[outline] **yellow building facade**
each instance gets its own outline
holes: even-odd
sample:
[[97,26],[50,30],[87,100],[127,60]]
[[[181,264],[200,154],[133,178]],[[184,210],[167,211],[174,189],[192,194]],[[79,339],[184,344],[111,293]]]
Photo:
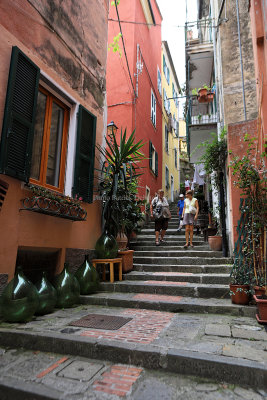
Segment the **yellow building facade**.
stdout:
[[165,195],[171,202],[176,201],[180,191],[179,170],[179,109],[178,96],[180,92],[180,87],[170,52],[167,41],[162,41],[162,63],[161,67],[162,83],[162,97],[163,107],[162,130],[163,140],[162,175],[162,187],[165,191]]

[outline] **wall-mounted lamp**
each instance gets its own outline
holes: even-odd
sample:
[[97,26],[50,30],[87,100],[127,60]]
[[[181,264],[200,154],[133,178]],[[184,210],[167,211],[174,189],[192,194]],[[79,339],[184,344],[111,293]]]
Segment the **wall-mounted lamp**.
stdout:
[[115,124],[114,121],[111,121],[107,126],[107,134],[110,139],[112,139],[114,134],[116,137],[116,135],[118,128]]

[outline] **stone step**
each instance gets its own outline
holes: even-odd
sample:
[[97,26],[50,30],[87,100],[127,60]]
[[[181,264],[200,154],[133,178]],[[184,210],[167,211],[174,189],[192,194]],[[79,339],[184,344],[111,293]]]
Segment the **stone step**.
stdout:
[[204,298],[187,297],[163,295],[143,293],[127,293],[115,292],[111,293],[103,292],[102,292],[88,296],[80,296],[82,304],[110,307],[120,307],[129,308],[146,309],[177,313],[220,314],[226,314],[234,316],[241,316],[255,318],[255,307],[232,304],[230,299],[224,299],[212,298],[208,299]]
[[[133,243],[139,243],[150,244],[150,243],[154,245],[155,241],[155,234],[153,235],[139,235],[134,242],[130,242]],[[166,242],[165,245],[172,243],[170,244],[182,243],[180,244],[185,244],[185,236],[179,235],[176,236],[172,235],[170,235],[165,237]],[[203,244],[207,244],[201,236],[194,236],[193,244],[198,244],[202,243]]]
[[[187,325],[187,329],[190,333],[206,331],[210,322],[206,317],[196,320],[195,314],[189,315],[159,312],[139,309],[127,310],[132,319],[133,332],[125,325],[123,333],[104,330],[99,331],[86,328],[73,330],[69,326],[70,322],[88,314],[88,312],[97,314],[103,312],[95,306],[84,306],[84,311],[73,314],[71,310],[67,310],[68,317],[55,318],[52,313],[49,317],[49,324],[39,320],[22,326],[15,325],[0,328],[0,347],[22,348],[38,352],[42,351],[60,354],[66,359],[70,356],[82,357],[97,360],[103,360],[120,364],[135,365],[140,367],[186,375],[192,375],[204,378],[213,379],[218,382],[249,385],[258,389],[266,389],[267,369],[264,361],[254,361],[246,359],[244,347],[238,357],[231,349],[226,353],[210,353],[210,346],[198,339],[195,345],[192,339],[185,344],[181,334],[186,332],[179,323],[181,318]],[[105,311],[108,315],[121,316],[126,316],[125,309],[110,308]],[[244,307],[237,306],[236,311],[232,308],[233,315],[245,313]],[[225,331],[230,330],[228,317],[225,315],[223,320],[227,320],[227,324],[221,324]],[[226,348],[230,337],[219,338],[221,342]],[[143,332],[137,334],[136,330],[140,323],[142,317]],[[50,399],[49,393],[43,397],[41,392],[35,399]],[[222,309],[228,305],[224,304],[212,306],[214,310]],[[71,379],[66,379],[66,386],[72,388]],[[51,377],[47,376],[46,384],[51,387]],[[27,389],[25,391],[20,399],[27,399]],[[112,398],[102,394],[93,398]],[[77,393],[71,393],[71,399],[78,398]],[[182,310],[182,304],[177,303],[177,310]],[[192,309],[200,305],[200,300],[194,305]],[[206,303],[205,307],[206,311],[211,303]],[[55,325],[51,330],[51,318]],[[51,364],[55,365],[55,359],[51,358]],[[36,368],[41,370],[41,365],[36,364]],[[135,308],[138,304],[138,300],[134,300]],[[201,323],[203,318],[208,322]],[[151,329],[155,337],[151,337]],[[173,335],[170,342],[169,334]],[[153,317],[153,322],[148,323]],[[146,340],[142,342],[144,335]],[[204,398],[208,397],[204,392]],[[94,297],[90,296],[89,301]],[[174,335],[178,329],[178,334]],[[15,363],[13,369],[17,367]]]
[[[133,245],[131,244],[130,248],[136,251],[134,252],[147,251],[162,251],[165,255],[165,251],[169,252],[170,251],[185,251],[184,247],[180,245],[174,245],[171,243],[165,243],[159,246],[155,246],[155,242],[150,244],[151,245],[144,245],[142,246],[140,241],[140,243]],[[195,243],[194,246],[198,249],[196,250],[205,251],[209,251],[209,246],[205,244],[202,243],[197,245]]]
[[143,272],[175,272],[206,273],[221,273],[230,275],[231,267],[224,264],[220,265],[181,265],[183,264],[175,265],[158,265],[138,263],[135,262],[133,265],[133,270]]
[[154,249],[143,251],[136,250],[134,254],[134,258],[137,257],[152,257],[150,258],[164,256],[165,258],[168,257],[174,257],[178,258],[185,257],[191,257],[189,258],[197,257],[203,259],[208,258],[206,257],[217,258],[222,258],[222,253],[220,252],[210,251],[189,249],[177,250],[170,250],[166,248],[158,246]]
[[[173,228],[172,226],[172,228],[168,228],[166,232],[166,235],[171,235],[171,234],[176,236],[176,235],[180,236],[186,234],[184,233],[184,229],[181,231],[177,232],[177,227]],[[155,230],[154,225],[153,227],[147,228],[142,229],[142,234],[150,234],[155,233]],[[198,231],[194,230],[194,234],[196,234],[196,232]]]
[[180,265],[178,264],[187,265],[194,265],[194,264],[198,265],[209,264],[207,265],[226,264],[231,264],[231,259],[227,258],[217,257],[202,257],[204,258],[196,257],[185,256],[181,257],[164,257],[160,256],[154,257],[149,257],[141,256],[139,257],[135,255],[134,258],[134,263],[139,263],[161,265]]
[[227,285],[230,283],[230,279],[229,274],[195,274],[187,272],[157,272],[151,273],[145,272],[133,271],[123,275],[123,280],[134,281],[145,281],[150,280],[159,281],[172,281],[197,283],[208,284],[220,284]]
[[107,292],[117,292],[144,293],[181,296],[203,298],[229,298],[229,285],[209,284],[201,284],[185,282],[160,281],[160,282],[153,279],[148,281],[117,281],[113,283],[107,282],[102,282],[100,285],[100,290]]

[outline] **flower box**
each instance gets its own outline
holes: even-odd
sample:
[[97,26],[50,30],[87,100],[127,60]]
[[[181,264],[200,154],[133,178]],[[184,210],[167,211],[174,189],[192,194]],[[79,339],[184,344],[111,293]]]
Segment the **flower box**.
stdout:
[[82,221],[86,220],[87,214],[86,210],[81,207],[79,200],[73,199],[70,197],[55,193],[44,188],[33,185],[29,185],[29,189],[33,191],[33,195],[22,199],[22,203],[23,207],[19,210],[26,210],[39,213],[57,217],[62,218],[69,219],[73,221]]

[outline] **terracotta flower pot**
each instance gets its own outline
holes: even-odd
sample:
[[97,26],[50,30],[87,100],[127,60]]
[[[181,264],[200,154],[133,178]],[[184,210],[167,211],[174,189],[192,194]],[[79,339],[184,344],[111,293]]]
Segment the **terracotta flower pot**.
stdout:
[[122,250],[127,248],[128,240],[128,239],[127,235],[123,232],[119,232],[116,238],[116,242],[117,240],[119,250]]
[[222,236],[209,236],[208,239],[209,245],[211,250],[214,251],[221,251],[222,249]]
[[198,94],[200,97],[207,96],[208,90],[204,88],[202,88],[198,90]]
[[258,310],[258,314],[257,318],[259,322],[267,324],[267,299],[262,299],[260,298],[261,296],[254,295],[253,297],[256,302]]
[[263,285],[263,287],[258,286],[254,286],[253,288],[256,296],[261,296],[265,294],[266,289]]
[[249,285],[238,285],[230,284],[230,291],[232,292],[231,297],[232,303],[235,304],[245,305],[249,304]]
[[208,103],[213,102],[214,97],[214,93],[211,92],[207,94],[207,102],[210,102]]
[[122,258],[122,271],[124,272],[128,272],[132,270],[133,268],[133,256],[134,250],[128,250],[124,251],[119,251],[118,253],[118,257]]

